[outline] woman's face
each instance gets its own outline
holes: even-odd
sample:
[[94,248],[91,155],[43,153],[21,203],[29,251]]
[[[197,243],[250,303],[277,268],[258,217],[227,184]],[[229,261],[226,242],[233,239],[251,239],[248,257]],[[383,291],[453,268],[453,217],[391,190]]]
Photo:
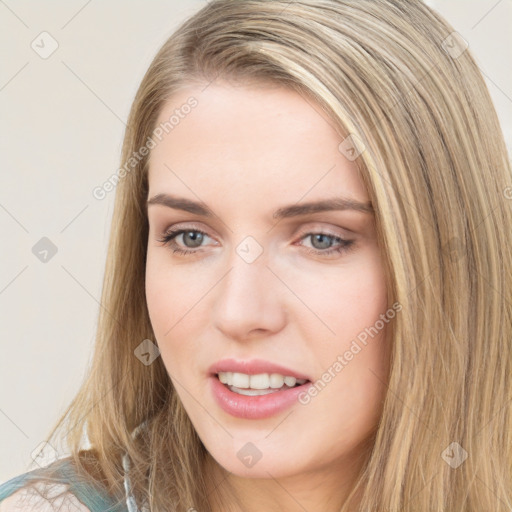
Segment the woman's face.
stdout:
[[[314,103],[285,88],[267,86],[235,86],[216,81],[204,89],[194,86],[176,93],[159,116],[159,123],[167,123],[150,156],[148,217],[150,228],[147,251],[146,292],[150,317],[161,356],[173,384],[201,440],[217,462],[228,471],[242,477],[279,477],[310,473],[326,467],[341,471],[353,462],[378,422],[386,389],[389,353],[384,331],[388,322],[385,279],[372,210],[321,204],[346,199],[365,206],[370,200],[356,169],[356,155],[331,126],[332,122]],[[294,376],[308,381],[292,389]]]

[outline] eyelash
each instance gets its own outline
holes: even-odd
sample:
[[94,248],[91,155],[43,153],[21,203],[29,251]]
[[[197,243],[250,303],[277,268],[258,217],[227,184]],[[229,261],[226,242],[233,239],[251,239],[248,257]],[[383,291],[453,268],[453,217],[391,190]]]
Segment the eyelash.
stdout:
[[[301,239],[307,238],[309,236],[321,235],[326,236],[341,244],[338,248],[331,248],[324,250],[306,248],[308,254],[312,254],[324,256],[336,253],[344,253],[354,249],[354,240],[346,240],[334,235],[322,232],[309,232],[303,235]],[[190,232],[197,233],[207,236],[210,236],[203,231],[198,229],[180,229],[176,230],[171,230],[166,233],[159,239],[157,241],[169,246],[173,252],[182,255],[197,253],[197,250],[185,250],[176,246],[175,238],[181,234]]]

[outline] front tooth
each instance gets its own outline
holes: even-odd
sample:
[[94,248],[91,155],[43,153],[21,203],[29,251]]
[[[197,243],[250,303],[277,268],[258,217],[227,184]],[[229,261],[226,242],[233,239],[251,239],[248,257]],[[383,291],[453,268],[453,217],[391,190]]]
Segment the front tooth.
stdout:
[[280,388],[284,385],[285,379],[282,375],[274,373],[272,375],[271,373],[269,380],[269,384],[271,388]]
[[303,385],[307,380],[288,376],[286,377],[280,374],[275,373],[271,374],[263,374],[251,375],[233,372],[219,372],[218,377],[221,383],[237,387],[237,388],[262,390],[271,388],[272,389],[281,389],[285,383],[289,387],[294,387],[296,384]]
[[250,378],[250,388],[255,389],[261,390],[262,389],[268,389],[270,384],[269,385],[270,379],[268,374],[258,374],[256,375],[251,375]]
[[235,372],[233,372],[231,385],[240,388],[249,388],[250,375]]
[[231,385],[232,383],[232,372],[219,372],[218,375],[218,377],[221,383]]
[[288,376],[284,378],[284,384],[285,384],[290,387],[294,387],[296,383],[296,378],[294,377],[288,377]]

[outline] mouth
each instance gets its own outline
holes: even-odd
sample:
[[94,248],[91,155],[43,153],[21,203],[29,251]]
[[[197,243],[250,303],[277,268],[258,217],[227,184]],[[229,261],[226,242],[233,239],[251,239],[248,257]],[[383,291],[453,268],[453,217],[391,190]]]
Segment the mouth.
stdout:
[[312,381],[308,379],[283,375],[275,373],[269,374],[246,374],[234,372],[219,371],[210,375],[210,391],[218,406],[231,416],[246,420],[258,420],[272,417],[300,403],[300,396],[308,391],[308,387],[312,385]]
[[233,358],[227,358],[216,362],[207,369],[210,383],[209,391],[217,405],[227,413],[232,416],[243,419],[255,420],[269,418],[283,412],[289,408],[302,403],[301,398],[313,384],[311,376],[304,373],[300,370],[285,366],[279,363],[261,359],[241,360]]
[[253,375],[234,372],[219,372],[213,375],[230,391],[237,394],[247,396],[261,396],[285,391],[306,385],[312,382],[308,379],[302,379],[275,373],[264,373]]

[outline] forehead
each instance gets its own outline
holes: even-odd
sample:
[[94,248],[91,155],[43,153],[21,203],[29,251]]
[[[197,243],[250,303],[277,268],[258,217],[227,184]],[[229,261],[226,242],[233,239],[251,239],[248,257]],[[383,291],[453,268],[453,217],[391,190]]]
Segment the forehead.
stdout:
[[166,129],[151,152],[149,170],[150,195],[165,192],[179,193],[192,198],[196,196],[207,202],[209,197],[246,205],[262,208],[266,203],[298,202],[303,197],[312,200],[338,194],[363,201],[369,199],[354,162],[349,160],[337,149],[343,139],[336,131],[332,120],[321,110],[320,106],[290,89],[280,86],[256,85],[246,86],[215,82],[207,86],[192,86],[176,92],[164,107],[157,123]]

